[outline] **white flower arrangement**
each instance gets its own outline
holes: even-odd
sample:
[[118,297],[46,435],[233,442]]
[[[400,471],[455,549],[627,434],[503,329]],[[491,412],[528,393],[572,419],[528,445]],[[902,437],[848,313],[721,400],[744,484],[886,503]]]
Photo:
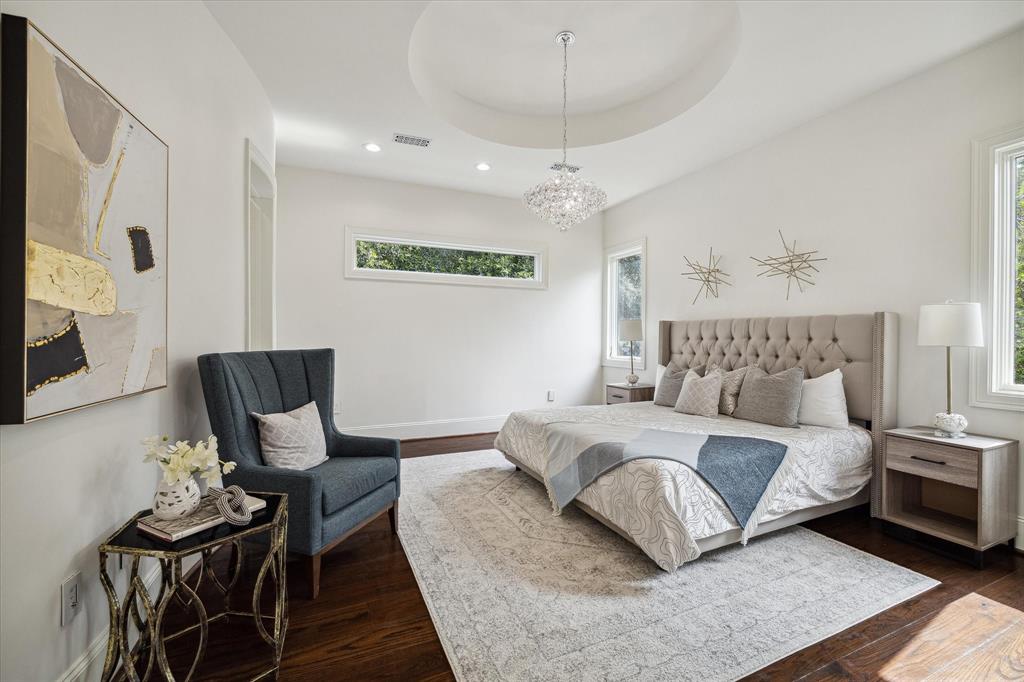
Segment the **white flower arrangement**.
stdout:
[[144,458],[145,462],[155,461],[162,470],[164,482],[168,485],[186,481],[198,472],[202,478],[209,479],[216,478],[235,470],[236,463],[219,460],[216,436],[212,435],[205,441],[198,441],[194,446],[187,441],[180,441],[170,444],[168,436],[158,436],[154,435],[143,440],[142,445],[147,449]]

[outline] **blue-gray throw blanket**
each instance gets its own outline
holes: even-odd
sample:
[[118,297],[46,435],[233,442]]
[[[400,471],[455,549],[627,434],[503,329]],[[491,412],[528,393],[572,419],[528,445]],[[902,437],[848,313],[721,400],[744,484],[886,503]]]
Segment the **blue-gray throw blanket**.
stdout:
[[555,423],[547,427],[548,469],[544,473],[545,482],[556,511],[561,511],[585,488],[603,474],[631,460],[656,458],[680,462],[693,470],[719,494],[742,528],[746,528],[749,520],[785,455],[788,447],[784,444],[759,438],[685,433],[611,425]]

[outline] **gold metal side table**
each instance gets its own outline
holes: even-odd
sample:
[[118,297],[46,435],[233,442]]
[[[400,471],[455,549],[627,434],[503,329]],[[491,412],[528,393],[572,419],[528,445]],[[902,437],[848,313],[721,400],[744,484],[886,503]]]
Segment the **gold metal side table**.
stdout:
[[[116,673],[133,682],[149,679],[155,667],[158,679],[175,680],[169,665],[165,648],[167,642],[199,629],[200,639],[195,656],[184,680],[191,680],[205,653],[210,623],[232,616],[253,618],[259,636],[273,649],[273,666],[252,679],[277,678],[288,621],[285,571],[287,540],[287,494],[251,492],[253,496],[266,500],[268,506],[253,513],[253,519],[246,526],[233,526],[225,523],[172,543],[157,540],[138,531],[136,521],[152,511],[147,509],[138,513],[98,547],[100,566],[100,579],[108,598],[110,629],[102,678],[104,682],[114,679]],[[241,573],[242,539],[262,533],[268,533],[266,552],[254,584],[250,611],[234,610],[231,605],[232,593]],[[200,582],[204,575],[216,588],[223,600],[223,610],[210,617],[198,593],[183,579],[182,560],[199,554]],[[130,557],[131,569],[128,586],[124,599],[120,601],[107,570],[108,557],[115,554]],[[195,612],[198,622],[170,634],[162,634],[164,617],[172,600]],[[139,571],[140,560],[144,557],[153,557],[160,563],[161,583],[158,595],[153,602]],[[234,558],[225,585],[216,575],[210,560],[215,550],[229,544],[234,546]],[[263,615],[259,606],[262,589],[268,574],[275,582],[275,605],[273,615]],[[134,646],[129,643],[129,624],[133,624],[140,635]]]

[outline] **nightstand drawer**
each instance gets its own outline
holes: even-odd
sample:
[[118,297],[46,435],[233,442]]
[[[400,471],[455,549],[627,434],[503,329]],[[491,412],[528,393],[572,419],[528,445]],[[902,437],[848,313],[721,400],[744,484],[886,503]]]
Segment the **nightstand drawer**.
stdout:
[[606,392],[606,401],[608,404],[621,403],[626,403],[631,402],[630,390],[623,388],[607,387]]
[[978,488],[978,468],[977,453],[972,450],[889,436],[886,441],[886,468],[972,488]]

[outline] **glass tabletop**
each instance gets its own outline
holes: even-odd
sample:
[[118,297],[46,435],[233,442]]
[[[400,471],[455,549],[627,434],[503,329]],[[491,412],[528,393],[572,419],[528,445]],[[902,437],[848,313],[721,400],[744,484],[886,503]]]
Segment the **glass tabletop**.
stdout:
[[241,526],[232,525],[226,522],[173,542],[166,541],[147,535],[139,530],[136,523],[139,519],[152,513],[152,509],[144,509],[133,516],[131,520],[99,546],[100,551],[110,553],[123,553],[162,556],[183,555],[191,554],[208,545],[222,544],[235,536],[253,534],[272,525],[276,518],[285,494],[253,492],[251,496],[265,500],[267,504],[265,508],[253,512],[252,519],[248,524]]

